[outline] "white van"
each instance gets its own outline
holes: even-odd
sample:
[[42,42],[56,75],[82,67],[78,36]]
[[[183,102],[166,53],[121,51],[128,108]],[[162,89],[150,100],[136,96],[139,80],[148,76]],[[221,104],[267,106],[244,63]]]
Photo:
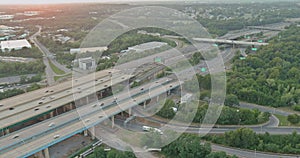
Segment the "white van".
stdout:
[[144,126],[142,127],[144,131],[149,131],[153,128],[148,126]]

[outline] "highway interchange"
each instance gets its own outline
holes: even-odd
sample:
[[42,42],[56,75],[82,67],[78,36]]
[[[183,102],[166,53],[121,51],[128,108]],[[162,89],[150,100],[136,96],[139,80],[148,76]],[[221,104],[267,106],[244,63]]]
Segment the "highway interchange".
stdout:
[[[75,111],[68,112],[61,116],[50,119],[35,125],[27,129],[21,130],[0,138],[0,150],[1,156],[10,157],[27,156],[31,155],[26,151],[32,151],[32,149],[41,150],[41,148],[35,148],[38,146],[48,147],[56,143],[61,139],[65,139],[74,134],[74,128],[77,133],[88,127],[92,127],[96,123],[103,121],[109,117],[130,108],[135,104],[132,104],[133,100],[125,100],[116,106],[92,115],[86,115],[91,113],[91,109],[101,105],[97,102],[90,103],[81,107],[80,106],[79,114]],[[121,74],[118,72],[107,78],[105,80],[86,83],[95,79],[105,77],[105,75],[94,77],[89,76],[82,80],[78,80],[78,84],[73,85],[68,82],[63,86],[52,87],[45,89],[40,90],[25,94],[16,100],[21,101],[17,103],[15,98],[11,98],[3,101],[1,101],[0,114],[0,124],[2,128],[12,125],[27,117],[30,118],[50,110],[56,108],[63,103],[68,103],[72,100],[74,100],[72,93],[80,94],[75,98],[83,98],[96,92],[89,90],[92,87],[96,86],[97,91],[102,89],[109,85],[120,83],[133,77],[130,75]],[[156,55],[166,59],[170,65],[175,63],[182,59],[181,56],[172,54],[176,50],[172,49],[167,51],[157,54],[135,61],[115,66],[123,72],[130,74],[134,71],[136,66],[151,62]],[[278,120],[272,116],[268,124],[255,127],[251,127],[255,132],[260,133],[268,132],[272,134],[290,134],[295,130],[299,132],[299,128],[290,127],[282,128],[278,128]],[[245,151],[236,149],[232,149],[216,145],[212,145],[213,150],[220,150],[228,152],[230,154],[234,154],[245,157],[253,157],[253,151]],[[257,108],[262,111],[269,112],[286,116],[291,113],[269,108],[262,107],[245,103],[241,103],[241,107],[248,108]],[[63,126],[57,131],[48,133],[40,129],[49,129],[49,125],[54,122],[60,122],[62,125],[70,120],[77,120],[68,126]],[[240,126],[235,127],[224,127],[214,128],[209,132],[218,134],[239,128]],[[198,127],[190,127],[184,132],[193,133],[201,133],[201,129]],[[134,102],[142,103],[150,97],[146,94],[136,98]],[[170,84],[152,90],[158,94],[159,94],[169,88]],[[179,50],[182,52],[187,52],[190,54],[196,51],[194,47],[189,47]],[[256,153],[255,156],[260,157],[274,157],[274,155],[260,153]],[[111,97],[103,100],[104,105],[107,103],[111,103],[115,98]],[[180,127],[173,125],[169,128],[182,132]],[[17,145],[12,149],[18,152],[11,152],[11,147],[5,145],[10,144]],[[18,146],[17,144],[21,142],[25,143],[25,137],[29,142],[25,145]],[[40,105],[37,103],[44,97],[48,98]],[[203,48],[206,50],[210,48],[206,44]],[[139,87],[132,91],[135,92],[140,91]],[[40,135],[37,140],[34,136],[35,134]],[[179,83],[172,83],[172,85],[179,86]],[[115,82],[110,83],[111,76]],[[45,95],[45,90],[51,92]],[[59,134],[59,139],[53,138]],[[123,98],[122,94],[116,98]],[[148,84],[143,87],[147,89]],[[62,119],[59,121],[55,121],[55,119]],[[49,98],[54,95],[54,99]],[[283,157],[292,157],[290,156],[280,156]],[[28,138],[34,138],[30,141]],[[83,93],[76,93],[77,92],[81,91]],[[32,113],[33,109],[36,113]],[[15,140],[11,138],[15,136]],[[6,153],[2,154],[3,150]],[[68,71],[63,68],[62,70]],[[80,119],[77,117],[83,117]],[[58,124],[53,125],[57,126]]]

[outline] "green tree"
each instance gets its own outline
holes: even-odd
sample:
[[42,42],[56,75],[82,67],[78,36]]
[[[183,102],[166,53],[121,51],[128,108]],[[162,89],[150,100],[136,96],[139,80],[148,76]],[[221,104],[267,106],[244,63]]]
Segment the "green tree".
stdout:
[[300,121],[300,116],[296,114],[292,114],[287,116],[289,117],[287,119],[290,123],[295,124],[299,123]]
[[226,96],[224,104],[226,105],[224,106],[237,106],[235,105],[239,106],[239,104],[240,106],[239,101],[237,96],[233,94],[230,94]]
[[254,131],[248,128],[241,128],[235,131],[226,132],[225,134],[225,138],[226,144],[227,144],[234,147],[249,148],[253,148],[257,146],[258,144],[258,138],[255,132]]
[[170,99],[166,99],[166,100],[163,106],[157,114],[158,115],[165,118],[169,118],[170,119],[174,117],[176,113],[174,112],[173,107],[175,107],[175,105],[174,101]]

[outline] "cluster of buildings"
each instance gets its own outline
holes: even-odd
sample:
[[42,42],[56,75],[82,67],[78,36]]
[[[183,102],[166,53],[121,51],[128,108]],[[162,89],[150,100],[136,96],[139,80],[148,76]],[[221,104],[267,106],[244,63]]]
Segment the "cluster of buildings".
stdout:
[[141,34],[148,35],[160,37],[162,35],[159,33],[150,33],[144,30],[140,30],[136,33]]
[[[163,47],[163,46],[167,46],[168,44],[164,42],[147,42],[149,43],[145,43],[138,45],[130,47],[126,50],[120,51],[121,55],[125,54],[128,52],[136,52],[138,53]],[[80,58],[73,61],[74,66],[75,65],[78,65],[79,69],[84,70],[92,70],[96,69],[97,65],[96,64],[96,60],[92,57],[89,57],[85,58]],[[105,47],[93,47],[89,48],[80,48],[70,49],[70,54],[77,54],[93,52],[98,52],[96,51],[102,52],[107,50],[109,48]],[[108,56],[103,56],[102,59],[110,59],[110,57]],[[161,58],[160,60],[156,62],[162,62]]]
[[5,12],[1,12],[0,16],[0,20],[10,20],[15,18],[15,16],[21,16],[19,15],[30,16],[36,16],[40,14],[40,12],[38,11],[26,11],[22,13],[16,13],[15,15],[13,14],[5,14]]
[[29,31],[25,30],[24,32],[21,32],[22,29],[24,29],[24,27],[14,26],[16,27],[11,27],[4,25],[0,25],[0,41],[14,39],[22,39],[26,38],[29,34]]
[[58,34],[54,36],[51,38],[55,41],[61,42],[63,44],[71,40],[73,38],[66,36],[65,36],[61,34]]
[[9,20],[14,18],[14,15],[0,15],[0,20]]

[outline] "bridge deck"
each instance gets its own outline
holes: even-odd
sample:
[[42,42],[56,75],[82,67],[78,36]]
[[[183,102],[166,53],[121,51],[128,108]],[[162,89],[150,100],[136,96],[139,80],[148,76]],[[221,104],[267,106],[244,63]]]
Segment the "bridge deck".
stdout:
[[[90,74],[85,76],[77,79],[76,78],[77,82],[68,81],[52,86],[44,88],[34,91],[26,93],[13,97],[8,98],[0,101],[0,111],[6,111],[10,108],[12,107],[16,107],[25,103],[30,102],[34,100],[38,100],[42,98],[43,97],[49,97],[56,94],[56,93],[70,89],[73,87],[79,86],[86,83],[94,80],[98,78],[103,78],[101,77],[109,76],[109,72],[111,72],[116,73],[121,71],[113,69],[109,69]],[[47,93],[45,92],[48,91]]]
[[231,40],[215,39],[199,38],[194,38],[193,40],[201,42],[217,43],[235,44],[238,45],[252,45],[261,46],[268,45],[268,43],[251,42],[239,41]]
[[[140,103],[166,92],[177,87],[181,85],[177,82],[175,83],[170,83],[155,89],[151,89],[149,93],[144,93],[137,97],[133,100],[129,99],[117,105],[91,115],[87,115],[81,118],[84,122],[79,120],[69,125],[57,130],[50,132],[45,135],[31,141],[27,143],[25,142],[21,145],[7,152],[1,154],[5,157],[25,157],[33,154],[50,146],[70,137],[84,130],[102,122],[110,117],[130,108],[136,106]],[[58,134],[60,137],[56,139],[53,137]]]
[[[42,104],[38,104],[38,102],[34,100],[34,101],[25,104],[16,109],[7,111],[7,112],[4,111],[0,112],[0,129],[10,126],[23,121],[39,115],[57,108],[74,101],[74,99],[81,98],[88,96],[95,93],[97,91],[99,91],[107,88],[118,83],[120,83],[129,79],[133,76],[130,75],[116,74],[117,75],[113,75],[113,79],[114,80],[110,81],[110,77],[107,77],[101,81],[102,80],[95,82],[97,83],[91,82],[86,83],[88,84],[84,84],[80,87],[81,89],[80,90],[76,89],[75,89],[72,94],[72,89],[68,91],[59,92],[55,98]],[[92,90],[89,89],[94,89]]]

